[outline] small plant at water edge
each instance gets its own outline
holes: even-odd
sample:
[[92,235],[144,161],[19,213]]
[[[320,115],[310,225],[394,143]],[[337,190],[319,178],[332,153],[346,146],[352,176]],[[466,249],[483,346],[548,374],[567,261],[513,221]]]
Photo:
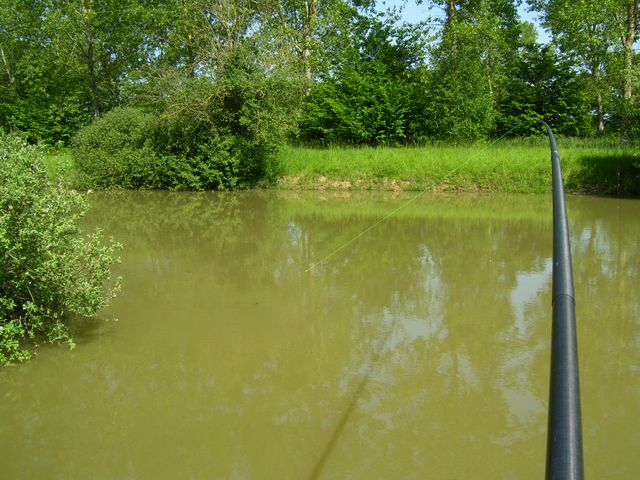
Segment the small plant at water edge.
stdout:
[[51,342],[64,342],[75,345],[63,320],[70,314],[88,316],[105,306],[117,289],[118,281],[106,290],[105,285],[111,278],[110,267],[114,262],[114,251],[120,247],[112,242],[103,246],[100,232],[84,236],[79,226],[79,220],[87,210],[86,203],[80,194],[49,182],[41,151],[37,147],[27,146],[18,138],[0,135],[0,366],[29,358],[33,354],[26,346],[27,341],[42,337]]

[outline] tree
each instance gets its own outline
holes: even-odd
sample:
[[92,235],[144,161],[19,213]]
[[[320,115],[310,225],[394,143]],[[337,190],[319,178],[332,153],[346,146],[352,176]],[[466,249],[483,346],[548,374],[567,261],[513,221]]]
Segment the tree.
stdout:
[[465,37],[464,27],[455,26],[457,47],[445,42],[441,44],[435,56],[435,66],[429,77],[429,99],[426,105],[425,115],[427,120],[426,131],[428,136],[433,138],[458,141],[473,141],[487,137],[493,128],[495,109],[495,101],[493,93],[493,85],[487,77],[480,54],[471,42],[459,41]]
[[471,140],[486,137],[493,128],[496,102],[506,78],[505,74],[514,57],[514,48],[518,45],[519,27],[515,5],[512,0],[477,1],[473,0],[438,0],[431,3],[445,8],[446,14],[439,42],[433,52],[433,67],[430,83],[430,100],[426,115],[429,119],[427,128],[431,135],[438,138]]
[[147,78],[141,76],[137,86],[131,90],[132,102],[137,108],[115,109],[80,131],[74,141],[77,163],[91,185],[103,187],[143,188],[216,189],[251,187],[264,178],[274,153],[295,124],[297,108],[303,89],[284,45],[270,43],[275,33],[269,28],[273,10],[268,0],[233,0],[219,1],[195,0],[168,13],[179,21],[166,31],[166,42],[159,53],[156,68],[149,68]]
[[[628,140],[631,135],[638,136],[638,127],[633,122],[634,110],[638,108],[638,100],[634,98],[634,87],[640,82],[634,77],[640,77],[637,66],[634,65],[634,55],[633,48],[638,36],[638,29],[640,25],[639,4],[640,6],[640,0],[626,0],[626,16],[622,15],[618,17],[618,24],[622,23],[623,27],[620,35],[622,44],[624,63],[623,73],[624,77],[623,84],[623,92],[622,121],[621,130],[623,141]],[[640,115],[635,113],[636,117]]]
[[543,120],[552,125],[556,133],[571,136],[584,136],[590,133],[592,119],[587,87],[588,81],[567,58],[562,58],[551,45],[542,46],[534,43],[521,47],[518,59],[514,63],[509,73],[509,81],[505,84],[505,89],[498,102],[498,113],[496,121],[496,134],[501,135],[519,136],[538,135],[540,130],[537,120]]
[[326,73],[342,50],[350,47],[350,40],[351,28],[358,17],[364,13],[369,14],[373,13],[374,0],[328,0],[320,2],[316,0],[281,0],[277,2],[277,13],[274,17],[272,28],[281,38],[286,38],[290,45],[291,51],[297,59],[297,63],[309,85],[319,77]]
[[49,38],[60,62],[68,69],[68,76],[76,75],[82,86],[84,99],[87,103],[94,118],[107,111],[120,103],[123,87],[133,72],[148,61],[148,55],[153,46],[148,44],[154,25],[155,3],[151,0],[141,2],[130,0],[121,1],[109,0],[98,1],[90,0],[52,0],[51,8],[47,13],[46,25]]
[[320,18],[320,6],[318,0],[304,0],[300,2],[285,1],[278,2],[277,18],[281,31],[286,33],[292,39],[293,49],[296,54],[301,58],[301,63],[307,81],[311,82],[313,77],[312,53],[315,49],[316,40],[314,36],[316,32]]
[[[622,77],[621,97],[623,98],[622,125],[623,130],[628,128],[624,106],[632,103],[633,91],[633,46],[637,38],[638,18],[638,0],[586,0],[578,3],[568,0],[532,0],[531,5],[543,13],[543,24],[553,33],[553,40],[566,55],[574,56],[590,74],[594,101],[597,118],[597,130],[599,134],[604,133],[606,116],[611,113],[610,103],[614,93],[616,76]],[[621,56],[625,59],[621,63],[615,59]]]
[[47,1],[34,0],[29,2],[3,2],[0,6],[0,76],[0,125],[6,131],[22,131],[29,140],[43,140],[51,142],[68,139],[85,118],[77,92],[77,86],[69,76],[66,67],[59,62],[46,31],[47,13],[50,7]]
[[156,6],[153,0],[141,2],[126,1],[60,0],[3,1],[0,11],[0,88],[4,94],[0,100],[0,121],[5,130],[20,130],[31,140],[43,140],[48,142],[67,141],[80,126],[121,103],[125,85],[136,77],[132,73],[153,58],[157,49],[158,27]]
[[305,108],[301,123],[301,134],[304,139],[316,141],[363,144],[380,144],[411,141],[422,134],[420,118],[425,90],[422,78],[422,68],[424,60],[424,35],[421,28],[409,25],[397,26],[394,17],[378,19],[362,16],[351,25],[351,45],[343,49],[329,70],[312,89],[310,95],[305,102]]

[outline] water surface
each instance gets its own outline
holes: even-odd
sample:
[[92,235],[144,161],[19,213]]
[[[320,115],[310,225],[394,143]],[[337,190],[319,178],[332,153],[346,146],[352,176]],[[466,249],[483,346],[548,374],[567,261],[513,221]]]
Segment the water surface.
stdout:
[[[88,221],[126,244],[116,273],[124,278],[124,292],[99,318],[72,322],[79,347],[40,346],[36,360],[0,372],[0,477],[10,479],[344,479],[536,479],[544,477],[551,303],[551,199],[547,196],[424,196],[414,199],[382,194],[350,195],[261,192],[188,194],[190,193],[98,193],[90,197],[94,207]],[[640,205],[638,201],[570,197],[568,204],[573,249],[582,387],[586,474],[591,478],[629,479],[640,473],[640,292]],[[404,204],[388,219],[359,235]]]

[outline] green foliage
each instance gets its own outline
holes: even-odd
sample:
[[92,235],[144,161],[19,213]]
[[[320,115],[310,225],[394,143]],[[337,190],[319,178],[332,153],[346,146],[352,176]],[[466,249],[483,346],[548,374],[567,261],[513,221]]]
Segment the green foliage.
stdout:
[[438,0],[434,3],[445,4],[447,13],[439,42],[432,51],[432,68],[430,72],[429,98],[425,112],[425,130],[430,138],[468,142],[487,138],[492,131],[495,121],[498,94],[509,80],[506,72],[519,45],[520,30],[515,3],[510,0],[478,1],[474,0],[445,2]]
[[633,77],[637,62],[635,48],[638,37],[638,0],[585,0],[578,2],[567,0],[532,0],[532,4],[542,13],[542,23],[553,34],[553,41],[563,53],[576,59],[582,70],[588,74],[589,82],[588,88],[592,104],[598,119],[598,134],[604,134],[608,121],[612,116],[618,119],[610,126],[617,127],[623,138],[633,135],[633,123],[632,114],[628,109],[628,105],[638,93],[634,93]]
[[5,118],[0,118],[8,130],[21,132],[24,137],[33,142],[43,142],[51,144],[58,142],[67,142],[82,124],[88,121],[91,117],[87,109],[83,108],[81,100],[74,89],[73,81],[67,77],[67,81],[63,83],[57,80],[65,74],[52,60],[32,52],[22,56],[18,65],[19,70],[11,89],[7,89],[7,96],[1,101],[0,114]]
[[[429,32],[429,23],[401,24],[395,13],[379,14],[371,0],[281,0],[188,0],[83,2],[79,0],[0,2],[0,130],[19,133],[31,143],[68,144],[77,130],[117,107],[140,105],[160,123],[147,146],[135,143],[110,154],[96,183],[134,188],[227,188],[254,185],[268,165],[283,129],[290,132],[301,104],[300,138],[311,143],[372,145],[424,143],[431,140],[472,141],[506,133],[530,135],[537,119],[545,118],[560,134],[585,136],[610,130],[626,142],[638,137],[638,85],[637,24],[633,0],[528,0],[552,35],[553,50],[536,47],[534,26],[519,23],[516,0],[424,0],[425,8],[441,8],[442,28]],[[98,156],[85,152],[84,163],[100,169]]]
[[70,314],[89,316],[104,306],[116,289],[106,291],[102,288],[109,279],[115,245],[103,246],[99,232],[87,236],[83,235],[77,223],[87,208],[80,194],[49,183],[41,152],[35,147],[29,147],[15,137],[0,136],[0,364],[4,365],[31,357],[31,352],[24,347],[23,340],[43,335],[49,342],[66,342],[73,347],[73,342],[63,321]]
[[421,74],[423,36],[419,28],[410,26],[398,27],[393,24],[394,16],[382,20],[361,18],[353,28],[354,43],[342,51],[331,72],[316,85],[306,99],[300,126],[302,140],[326,143],[360,144],[377,145],[411,141],[422,133],[417,129],[420,110],[420,99],[424,98],[424,87]]
[[46,2],[3,2],[0,6],[0,86],[0,130],[9,131],[19,131],[26,138],[33,142],[40,141],[51,143],[68,140],[82,123],[89,119],[88,110],[83,108],[81,95],[78,90],[79,85],[73,69],[66,63],[62,62],[47,33],[52,26],[48,21]]
[[[297,114],[302,85],[286,76],[277,73],[268,75],[246,65],[230,67],[215,83],[205,79],[192,79],[183,83],[176,88],[161,107],[163,121],[167,122],[158,141],[159,150],[175,156],[182,156],[193,164],[201,183],[198,189],[244,188],[254,186],[265,178],[276,151],[296,128]],[[244,64],[241,56],[237,61]]]
[[163,11],[156,2],[111,1],[83,2],[76,0],[34,0],[26,2],[6,1],[0,3],[0,129],[7,131],[18,131],[32,142],[67,143],[78,129],[99,114],[107,111],[119,104],[126,84],[137,79],[136,71],[156,55],[166,24],[161,21]]
[[156,157],[152,147],[152,139],[159,126],[156,116],[134,108],[116,108],[78,132],[73,141],[75,162],[81,176],[81,184],[97,188],[107,188],[117,186],[128,188],[159,188]]
[[139,107],[117,108],[78,132],[73,142],[73,150],[83,186],[95,188],[120,188],[214,190],[252,187],[266,177],[275,152],[295,126],[295,101],[286,103],[290,94],[297,95],[296,84],[280,77],[259,75],[242,69],[233,69],[228,76],[215,82],[200,78],[183,80],[160,102],[147,107],[149,111]]
[[302,138],[306,140],[320,140],[327,143],[384,144],[406,141],[415,133],[411,128],[411,123],[416,90],[416,85],[403,84],[388,76],[384,66],[378,60],[361,64],[356,68],[340,72],[340,77],[328,80],[318,85],[308,99],[303,119],[301,123]]
[[543,120],[550,124],[556,134],[581,137],[587,136],[593,130],[590,103],[586,93],[586,79],[577,72],[573,63],[560,57],[550,46],[529,45],[521,50],[520,54],[514,62],[509,81],[498,103],[496,127],[496,135],[522,136],[539,135],[541,130],[537,120]]
[[495,112],[493,95],[489,87],[483,66],[478,56],[471,51],[458,51],[452,52],[444,51],[430,77],[430,92],[425,114],[427,121],[425,128],[428,136],[432,138],[457,141],[474,141],[487,138],[493,126]]

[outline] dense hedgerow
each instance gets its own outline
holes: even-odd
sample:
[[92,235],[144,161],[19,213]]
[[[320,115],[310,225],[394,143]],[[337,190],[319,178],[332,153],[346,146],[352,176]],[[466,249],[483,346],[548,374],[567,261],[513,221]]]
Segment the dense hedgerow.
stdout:
[[37,147],[25,145],[19,138],[0,136],[0,366],[29,358],[31,354],[24,341],[42,336],[51,342],[66,342],[73,347],[73,342],[63,320],[70,314],[89,316],[104,306],[116,290],[117,284],[107,291],[104,287],[110,278],[110,267],[114,260],[115,244],[102,245],[100,232],[84,236],[79,227],[79,220],[86,211],[86,203],[80,194],[49,183],[41,154]]

